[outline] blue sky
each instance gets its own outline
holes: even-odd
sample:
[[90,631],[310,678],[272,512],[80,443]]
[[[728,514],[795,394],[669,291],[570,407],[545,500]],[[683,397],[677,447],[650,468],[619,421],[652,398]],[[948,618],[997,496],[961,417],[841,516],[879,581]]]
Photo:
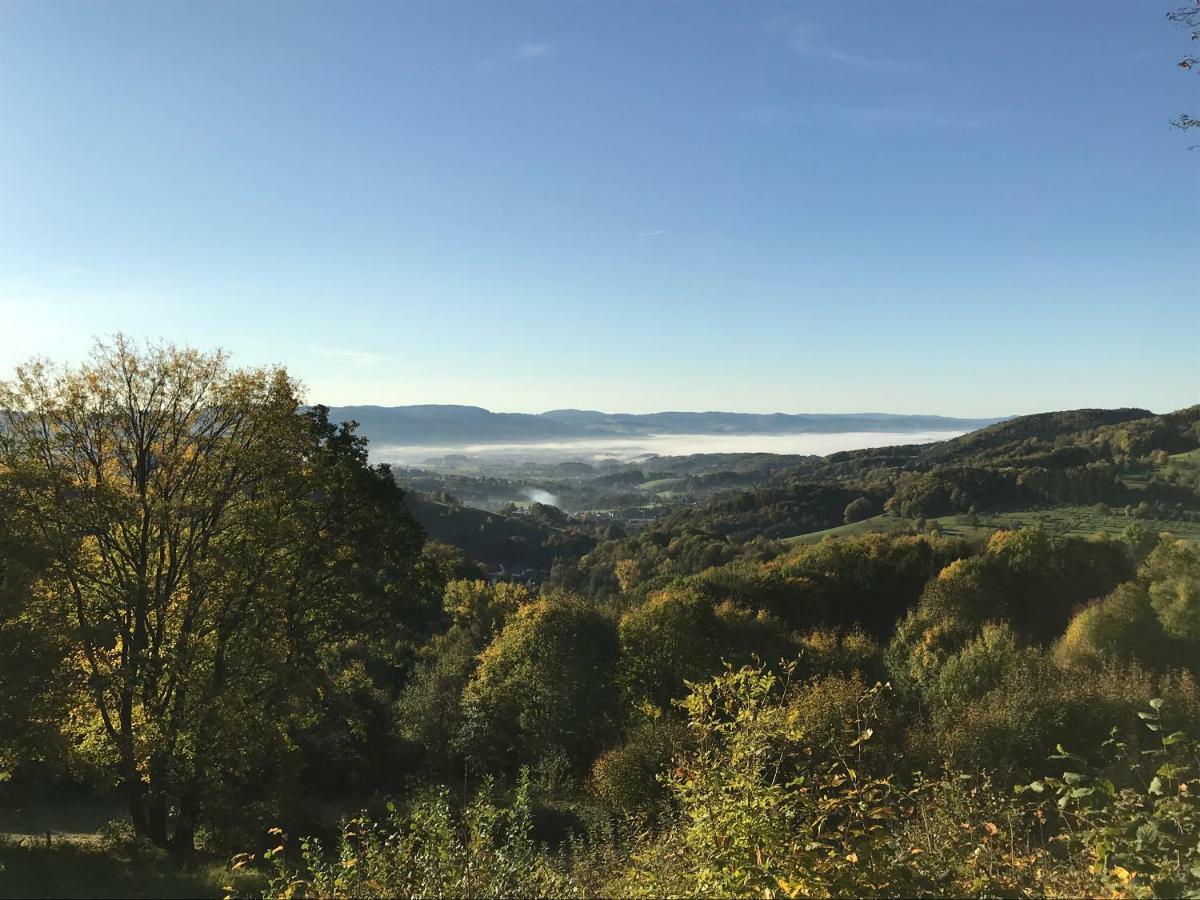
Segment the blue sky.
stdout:
[[1198,139],[1168,127],[1173,115],[1200,110],[1199,80],[1173,67],[1190,48],[1186,35],[1164,19],[1173,2],[605,3],[8,3],[0,4],[0,372],[35,353],[68,360],[81,357],[94,335],[117,331],[230,350],[239,363],[283,362],[308,385],[310,400],[331,403],[463,402],[522,412],[569,406],[615,410],[877,411],[993,415],[1082,406],[1180,407],[1200,400],[1197,267]]

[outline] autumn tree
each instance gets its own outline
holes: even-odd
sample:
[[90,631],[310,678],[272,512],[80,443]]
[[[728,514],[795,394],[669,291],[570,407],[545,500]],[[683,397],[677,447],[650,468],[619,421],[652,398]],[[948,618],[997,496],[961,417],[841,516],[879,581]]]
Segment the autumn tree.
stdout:
[[97,345],[90,361],[71,369],[35,359],[0,386],[0,485],[41,546],[46,566],[25,600],[25,617],[52,625],[66,642],[74,704],[67,721],[81,756],[124,794],[135,829],[158,845],[190,849],[198,822],[237,803],[230,795],[240,785],[257,784],[291,746],[295,727],[318,697],[322,655],[332,643],[387,622],[404,608],[421,537],[388,473],[367,467],[365,445],[350,427],[331,426],[321,409],[301,415],[297,386],[282,369],[231,369],[225,355],[166,346],[138,347],[119,337]]
[[560,754],[580,773],[589,763],[613,727],[617,701],[616,670],[619,649],[616,625],[606,614],[576,597],[545,597],[520,607],[479,658],[479,666],[464,692],[464,721],[460,741],[467,757],[482,771],[514,770],[514,764],[535,764]]

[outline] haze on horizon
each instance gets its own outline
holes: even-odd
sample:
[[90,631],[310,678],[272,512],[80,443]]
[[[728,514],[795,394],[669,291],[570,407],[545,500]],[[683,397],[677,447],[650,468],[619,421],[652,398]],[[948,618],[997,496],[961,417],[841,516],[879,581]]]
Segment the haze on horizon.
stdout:
[[95,336],[117,332],[230,350],[239,364],[282,362],[326,405],[459,403],[527,413],[567,407],[631,413],[671,410],[922,413],[982,418],[1073,407],[1140,406],[1162,413],[1200,400],[1196,251],[1198,157],[1168,120],[1194,107],[1196,81],[1175,68],[1188,36],[1165,21],[1171,2],[1043,2],[913,3],[561,4],[236,3],[208,4],[5,2],[0,23],[0,374],[33,354],[77,360]]

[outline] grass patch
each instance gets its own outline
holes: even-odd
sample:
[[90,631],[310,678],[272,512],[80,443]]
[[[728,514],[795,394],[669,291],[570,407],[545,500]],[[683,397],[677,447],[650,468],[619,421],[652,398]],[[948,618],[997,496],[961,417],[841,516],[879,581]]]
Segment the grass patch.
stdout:
[[637,490],[653,493],[659,493],[672,490],[680,486],[684,483],[685,479],[674,477],[662,478],[643,482],[637,486]]
[[827,537],[847,537],[876,532],[894,532],[914,529],[914,521],[883,514],[856,522],[781,539],[784,544],[807,544],[816,543]]
[[252,872],[231,870],[228,859],[210,854],[199,854],[185,860],[131,839],[127,828],[128,816],[118,798],[72,789],[38,791],[9,789],[0,793],[0,898],[23,897],[85,898],[90,897],[225,897],[231,885],[239,895],[253,894],[261,885],[261,877]]
[[[948,515],[927,520],[937,523],[943,535],[971,538],[984,537],[997,530],[1036,526],[1051,532],[1081,536],[1104,534],[1112,538],[1119,538],[1132,521],[1139,521],[1158,532],[1167,532],[1181,539],[1200,543],[1200,523],[1154,518],[1132,519],[1119,512],[1100,513],[1093,507],[1061,507],[1045,510],[1032,510],[978,515],[973,518],[962,515]],[[854,523],[785,538],[781,542],[796,545],[816,543],[827,537],[848,537],[877,532],[890,533],[916,530],[915,520],[894,517],[884,514]]]
[[87,842],[58,838],[47,848],[44,838],[8,838],[0,840],[0,897],[97,898],[112,897],[151,898],[225,897],[231,885],[237,894],[244,895],[262,888],[261,878],[250,871],[231,872],[227,861],[200,857],[181,863],[164,852],[138,846],[106,846],[97,840]]

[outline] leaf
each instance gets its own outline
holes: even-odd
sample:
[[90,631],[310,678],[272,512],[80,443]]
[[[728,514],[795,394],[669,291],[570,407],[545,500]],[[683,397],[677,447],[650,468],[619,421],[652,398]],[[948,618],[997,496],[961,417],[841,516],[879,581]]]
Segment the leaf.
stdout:
[[1181,731],[1177,731],[1161,739],[1164,746],[1170,746],[1187,738],[1187,734]]
[[1154,698],[1149,701],[1149,705],[1157,711],[1160,710],[1163,705],[1164,701],[1160,698]]
[[1149,785],[1149,793],[1156,795],[1162,795],[1164,791],[1163,783],[1161,778],[1155,775],[1152,779]]

